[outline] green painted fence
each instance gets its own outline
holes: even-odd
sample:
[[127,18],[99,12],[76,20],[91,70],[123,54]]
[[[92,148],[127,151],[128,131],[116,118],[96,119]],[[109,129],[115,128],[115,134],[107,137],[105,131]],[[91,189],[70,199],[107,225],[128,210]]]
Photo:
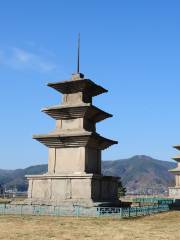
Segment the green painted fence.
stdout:
[[88,216],[101,217],[106,216],[122,218],[134,217],[143,216],[167,211],[171,210],[168,204],[157,205],[140,207],[121,208],[117,207],[93,207],[89,208],[87,207],[73,206],[69,207],[57,206],[52,206],[24,205],[2,204],[0,204],[0,215],[34,215],[38,216],[42,215],[61,216]]
[[144,198],[138,197],[140,198],[134,198],[133,197],[132,202],[141,203],[141,204],[146,203],[155,204],[162,205],[169,204],[173,204],[174,200],[170,198],[161,198],[155,197],[151,198],[147,197],[148,198]]
[[99,208],[98,209],[99,216],[113,216],[123,218],[136,217],[140,216],[144,216],[153,214],[158,213],[169,211],[170,209],[169,205],[160,205],[158,206],[153,206],[139,207],[121,208],[102,208],[103,207]]

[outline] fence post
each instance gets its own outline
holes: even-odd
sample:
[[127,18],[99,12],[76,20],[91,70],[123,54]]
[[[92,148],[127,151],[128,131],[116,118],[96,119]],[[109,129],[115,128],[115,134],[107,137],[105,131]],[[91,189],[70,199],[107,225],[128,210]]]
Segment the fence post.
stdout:
[[21,211],[20,212],[22,216],[22,214],[23,204],[22,206],[21,204]]
[[36,215],[36,206],[34,204],[33,209],[33,215]]
[[78,205],[76,205],[75,208],[75,212],[77,217],[79,217],[80,211],[80,209]]
[[100,217],[100,207],[97,207],[97,216]]
[[61,214],[60,207],[59,205],[57,209],[58,209],[57,215],[60,216]]
[[131,216],[130,213],[130,206],[128,209],[128,216],[130,217]]
[[6,204],[4,204],[3,215],[7,214],[6,213]]
[[122,208],[121,206],[120,211],[119,213],[121,214],[119,214],[121,219],[123,216]]
[[6,205],[5,203],[3,206],[3,215],[5,215],[5,211]]

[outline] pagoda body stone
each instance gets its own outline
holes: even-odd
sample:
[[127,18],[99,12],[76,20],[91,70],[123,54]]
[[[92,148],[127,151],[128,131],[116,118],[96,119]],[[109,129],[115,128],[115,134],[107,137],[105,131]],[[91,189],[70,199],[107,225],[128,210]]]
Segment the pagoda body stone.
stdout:
[[28,202],[32,204],[41,204],[60,205],[68,203],[86,204],[92,204],[98,202],[116,202],[118,199],[118,177],[104,176],[101,173],[101,151],[118,142],[103,137],[96,132],[96,123],[112,116],[112,115],[103,111],[92,104],[92,97],[93,97],[108,91],[88,79],[85,79],[83,74],[78,73],[72,75],[71,79],[67,81],[54,83],[49,83],[48,86],[63,94],[63,99],[60,105],[45,108],[41,110],[56,120],[56,126],[54,130],[48,134],[34,135],[33,138],[48,147],[49,152],[48,163],[48,172],[42,175],[28,175],[27,178],[29,183],[28,194]]
[[[178,155],[174,157],[173,160],[177,161],[177,167],[174,169],[168,170],[175,175],[175,186],[173,187],[169,187],[169,196],[177,199],[180,199],[180,155]],[[175,145],[174,148],[177,148],[175,149],[180,150],[180,145]]]

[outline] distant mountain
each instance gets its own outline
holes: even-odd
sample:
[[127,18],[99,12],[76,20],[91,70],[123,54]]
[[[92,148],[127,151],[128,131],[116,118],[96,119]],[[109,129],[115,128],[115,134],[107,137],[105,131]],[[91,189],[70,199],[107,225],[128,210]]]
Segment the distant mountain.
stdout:
[[108,175],[113,175],[120,176],[122,180],[123,184],[127,189],[130,193],[132,191],[141,192],[145,191],[163,192],[167,190],[167,187],[174,185],[174,177],[168,170],[176,167],[176,163],[172,162],[164,161],[157,160],[147,156],[143,155],[138,155],[131,158],[122,160],[110,161],[103,161],[103,174]]
[[0,169],[0,184],[4,186],[6,186],[7,189],[11,189],[15,187],[20,191],[26,191],[27,189],[27,185],[28,185],[25,175],[38,174],[44,173],[47,172],[47,164],[43,164],[43,165],[30,166],[30,167],[24,169],[8,170],[4,170]]
[[[169,185],[170,186],[174,184],[174,178],[172,174],[167,171],[177,165],[173,162],[170,162],[157,160],[147,156],[142,155],[138,155],[128,159],[117,160],[113,161],[102,161],[102,171],[104,175],[112,175],[121,177],[123,184],[127,189],[128,191],[132,191],[141,192],[148,188],[151,190],[152,188],[161,191],[165,191]],[[39,174],[47,172],[47,165],[46,164],[42,165],[38,165],[29,167],[24,169],[10,170],[0,170],[0,184],[5,186],[9,189],[15,187],[19,188],[17,190],[23,191],[27,190],[27,183],[25,175],[34,174]]]

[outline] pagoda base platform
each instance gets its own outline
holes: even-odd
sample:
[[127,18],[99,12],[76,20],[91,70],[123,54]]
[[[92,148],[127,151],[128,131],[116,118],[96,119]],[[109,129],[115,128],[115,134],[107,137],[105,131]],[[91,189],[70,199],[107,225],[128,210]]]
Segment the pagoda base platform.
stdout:
[[114,206],[119,204],[120,202],[117,195],[118,189],[118,177],[115,177],[98,175],[82,173],[77,173],[57,174],[51,175],[47,173],[43,175],[30,175],[26,176],[29,182],[28,197],[26,201],[27,204],[49,205],[60,206],[72,205],[89,206],[89,207],[96,206],[102,206],[104,202],[104,206]]
[[169,187],[169,197],[177,199],[180,199],[180,186],[175,186],[177,187]]

